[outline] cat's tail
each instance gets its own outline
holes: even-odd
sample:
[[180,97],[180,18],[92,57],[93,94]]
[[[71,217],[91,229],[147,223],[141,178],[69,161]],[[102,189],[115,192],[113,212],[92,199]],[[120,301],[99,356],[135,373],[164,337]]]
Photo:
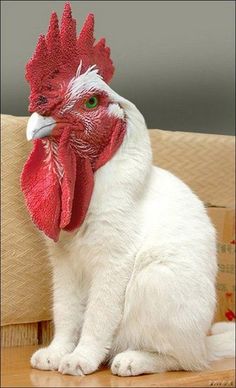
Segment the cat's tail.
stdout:
[[231,358],[235,357],[235,322],[218,322],[213,325],[211,329],[211,335],[207,337],[208,361],[212,361],[224,358]]

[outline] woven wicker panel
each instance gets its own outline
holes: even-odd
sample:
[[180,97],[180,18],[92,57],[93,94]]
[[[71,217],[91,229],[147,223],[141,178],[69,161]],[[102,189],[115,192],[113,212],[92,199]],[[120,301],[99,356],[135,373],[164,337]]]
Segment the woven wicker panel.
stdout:
[[235,158],[235,138],[232,136],[212,135],[206,134],[178,132],[172,131],[152,130],[150,131],[152,143],[154,163],[170,171],[186,182],[192,189],[204,202],[210,206],[217,206],[234,207],[234,198],[235,176],[234,164]]
[[26,141],[25,134],[25,130],[27,118],[7,116],[2,116],[2,231],[2,324],[8,324],[34,322],[51,318],[50,310],[49,283],[49,269],[46,251],[43,240],[40,234],[33,225],[26,210],[23,197],[20,188],[19,181],[22,168],[32,145]]

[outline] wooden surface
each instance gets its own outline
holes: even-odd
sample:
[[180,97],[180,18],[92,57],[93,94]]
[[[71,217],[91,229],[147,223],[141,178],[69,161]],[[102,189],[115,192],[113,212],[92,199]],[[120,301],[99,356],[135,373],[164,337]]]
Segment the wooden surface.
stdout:
[[30,356],[37,348],[36,346],[27,346],[23,347],[7,348],[2,349],[2,376],[1,387],[168,387],[235,387],[234,363],[234,359],[219,361],[212,363],[211,369],[203,372],[172,372],[123,378],[111,375],[110,370],[102,370],[88,376],[80,377],[62,375],[57,372],[50,372],[31,369],[29,362]]

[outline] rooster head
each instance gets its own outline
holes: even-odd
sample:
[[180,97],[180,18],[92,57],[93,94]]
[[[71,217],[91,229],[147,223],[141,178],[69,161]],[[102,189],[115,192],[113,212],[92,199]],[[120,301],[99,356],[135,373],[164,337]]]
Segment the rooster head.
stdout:
[[111,159],[123,141],[126,130],[126,122],[124,112],[117,99],[116,95],[108,85],[114,73],[114,68],[110,56],[110,49],[106,47],[104,38],[95,43],[94,34],[94,15],[89,14],[78,37],[76,33],[76,21],[72,18],[70,5],[67,1],[64,10],[60,29],[56,13],[52,13],[48,31],[45,37],[41,34],[33,56],[26,65],[26,78],[30,85],[29,110],[32,114],[27,124],[27,138],[34,141],[34,147],[24,167],[21,177],[21,185],[31,217],[36,226],[52,239],[57,242],[61,230],[71,231],[80,227],[84,220],[90,203],[94,184],[94,172]]

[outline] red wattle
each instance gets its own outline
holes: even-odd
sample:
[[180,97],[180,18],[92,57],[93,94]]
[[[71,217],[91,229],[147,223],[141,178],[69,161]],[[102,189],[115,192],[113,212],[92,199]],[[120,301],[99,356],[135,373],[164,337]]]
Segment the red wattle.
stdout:
[[126,132],[126,127],[119,119],[115,124],[114,128],[110,141],[108,144],[101,153],[95,162],[94,167],[94,171],[95,171],[101,167],[108,161],[109,161],[118,149],[122,143]]
[[94,182],[94,178],[92,168],[89,160],[84,158],[77,157],[77,164],[76,171],[77,169],[73,203],[71,213],[71,217],[70,222],[64,229],[68,231],[72,231],[80,226],[83,222],[87,213],[91,198],[93,190]]
[[27,206],[33,222],[41,230],[49,237],[55,241],[58,241],[60,230],[72,231],[81,226],[85,218],[90,202],[93,190],[94,180],[91,164],[89,160],[75,155],[74,151],[70,147],[68,139],[68,132],[64,130],[60,143],[58,153],[58,158],[63,169],[63,178],[59,184],[59,178],[53,169],[49,167],[48,162],[45,163],[46,156],[44,146],[41,140],[34,141],[34,147],[24,167],[21,177],[21,187],[25,197]]
[[27,206],[33,221],[39,229],[43,231],[46,235],[56,241],[58,240],[60,230],[59,225],[59,221],[61,210],[61,203],[60,186],[56,175],[45,162],[46,155],[44,146],[41,140],[36,140],[34,143],[34,147],[24,167],[21,177],[21,187],[26,199]]
[[[80,227],[84,221],[89,207],[93,191],[94,183],[94,173],[107,162],[111,159],[122,143],[127,128],[118,120],[114,124],[113,131],[108,145],[103,149],[95,160],[90,159],[86,153],[83,158],[72,146],[71,131],[70,127],[65,127],[60,137],[59,143],[57,151],[53,148],[54,144],[49,139],[46,144],[41,139],[34,141],[34,147],[24,167],[21,178],[21,182],[22,190],[25,196],[27,206],[33,221],[39,229],[43,231],[47,236],[57,241],[61,230],[72,231]],[[51,148],[54,152],[48,151]]]
[[63,132],[60,140],[58,154],[58,158],[60,162],[63,167],[63,178],[61,184],[61,207],[62,207],[60,219],[60,228],[62,229],[66,227],[70,222],[73,202],[74,196],[74,192],[76,176],[76,157],[73,150],[71,149],[69,140],[70,132],[69,128],[66,128]]

